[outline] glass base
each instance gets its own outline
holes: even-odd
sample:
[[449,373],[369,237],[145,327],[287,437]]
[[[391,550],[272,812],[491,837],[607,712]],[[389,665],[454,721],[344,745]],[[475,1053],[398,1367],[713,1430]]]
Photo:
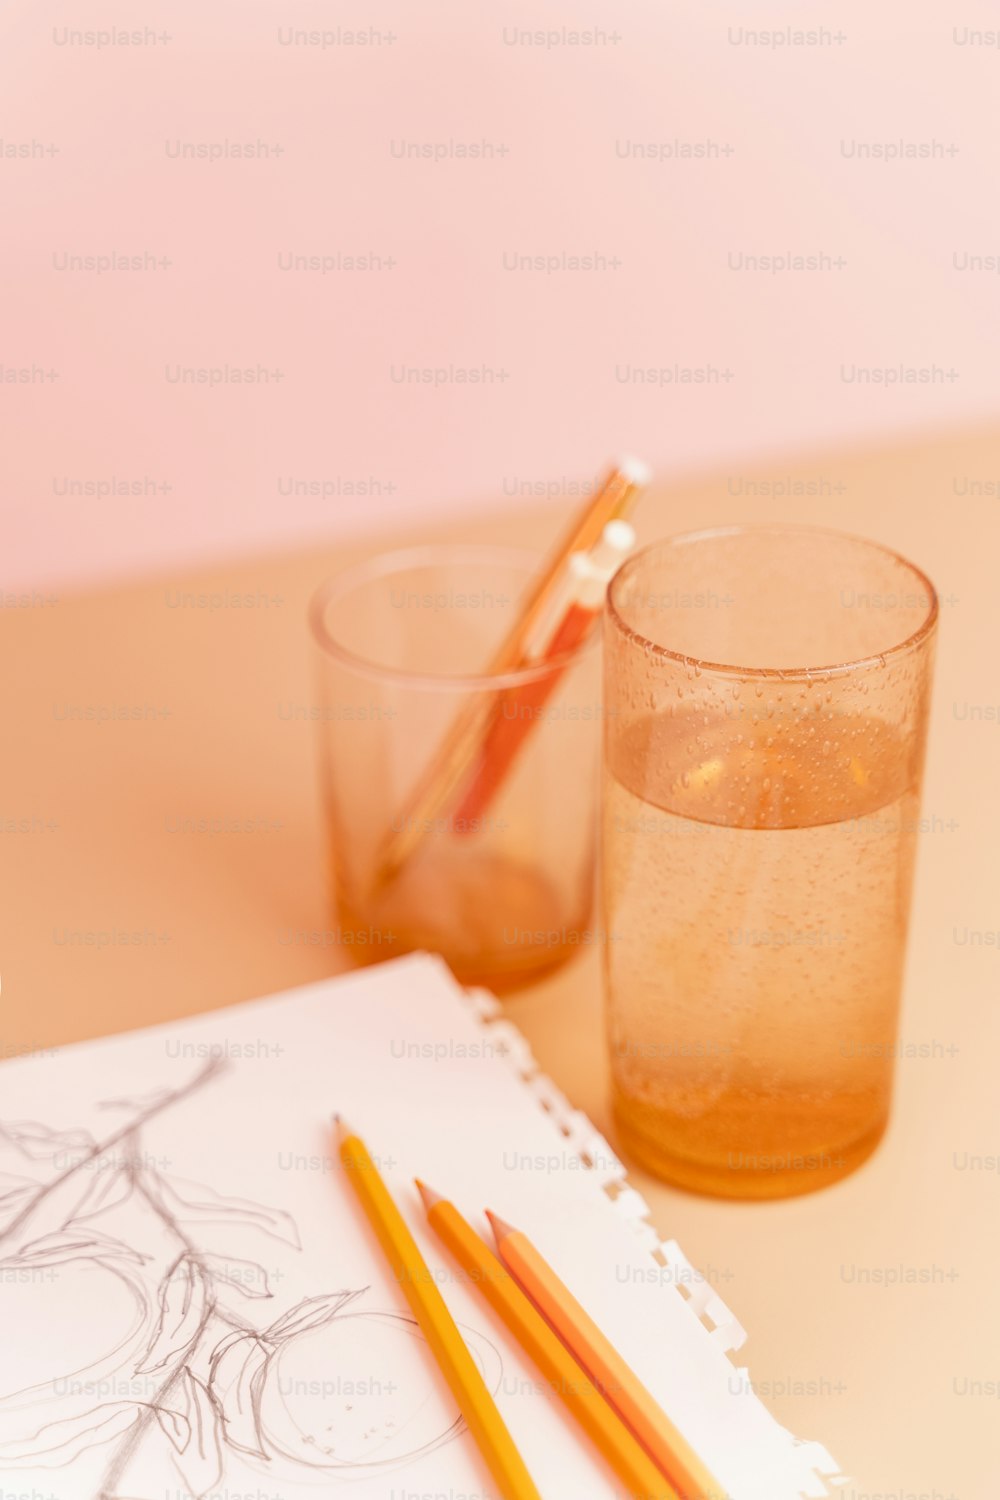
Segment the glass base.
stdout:
[[335,897],[334,920],[353,961],[365,965],[415,951],[435,952],[444,958],[460,983],[504,994],[547,977],[595,941],[591,921],[592,897],[573,911],[541,870],[471,845],[464,849],[431,849],[387,887],[371,897],[361,912],[341,893]]
[[366,948],[353,947],[347,950],[355,967],[366,967],[416,951],[438,951],[460,984],[468,988],[486,988],[499,997],[540,982],[558,970],[580,953],[585,943],[582,934],[580,940],[575,942],[567,940],[561,947],[549,947],[542,953],[533,953],[519,963],[511,961],[510,955],[485,954],[475,958],[455,954],[426,942],[404,942],[396,938],[382,942],[375,941]]
[[750,1155],[737,1149],[722,1158],[698,1158],[674,1153],[637,1127],[628,1103],[615,1097],[613,1111],[623,1155],[631,1156],[641,1167],[671,1185],[701,1195],[738,1200],[779,1199],[811,1193],[834,1184],[854,1172],[873,1154],[886,1130],[889,1116],[883,1115],[864,1134],[848,1144],[838,1143],[797,1152],[794,1148]]

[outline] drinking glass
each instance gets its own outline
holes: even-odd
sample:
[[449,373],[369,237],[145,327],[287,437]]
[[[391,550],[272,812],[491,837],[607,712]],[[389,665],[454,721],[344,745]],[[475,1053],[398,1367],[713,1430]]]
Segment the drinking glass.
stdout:
[[626,1146],[649,1169],[681,1187],[733,1198],[767,1198],[805,1192],[836,1180],[859,1165],[877,1145],[887,1123],[916,840],[937,612],[935,589],[917,568],[876,543],[808,527],[752,526],[700,532],[660,541],[627,561],[611,582],[605,626],[605,757],[603,807],[603,926],[614,1111]]
[[[508,631],[540,562],[534,554],[494,547],[434,546],[389,553],[331,579],[318,590],[309,609],[319,696],[315,706],[332,888],[332,930],[351,958],[363,964],[420,948],[442,953],[460,980],[504,991],[539,977],[600,938],[589,925],[593,903],[600,750],[600,633],[555,661],[491,676],[483,671]],[[454,729],[469,714],[525,723],[507,773],[485,803],[470,796],[483,769],[483,741],[459,774],[441,782],[442,754]]]

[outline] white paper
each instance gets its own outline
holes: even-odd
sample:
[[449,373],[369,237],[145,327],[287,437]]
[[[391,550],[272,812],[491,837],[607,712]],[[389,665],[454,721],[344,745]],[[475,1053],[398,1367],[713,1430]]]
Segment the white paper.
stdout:
[[483,1024],[438,960],[418,956],[259,1002],[0,1066],[0,1493],[40,1500],[189,1500],[292,1500],[324,1490],[370,1500],[496,1500],[496,1489],[362,1216],[331,1145],[330,1115],[340,1110],[365,1139],[409,1222],[545,1500],[621,1500],[622,1487],[428,1229],[411,1179],[419,1174],[484,1230],[486,1206],[529,1233],[736,1500],[798,1500],[835,1493],[834,1466],[822,1448],[799,1444],[770,1417],[724,1351],[742,1340],[739,1325],[703,1284],[690,1302],[678,1290],[679,1249],[665,1273],[651,1257],[641,1201],[610,1200],[602,1184],[620,1179],[621,1168],[582,1115],[574,1115],[545,1080],[522,1081],[531,1057],[507,1021]]

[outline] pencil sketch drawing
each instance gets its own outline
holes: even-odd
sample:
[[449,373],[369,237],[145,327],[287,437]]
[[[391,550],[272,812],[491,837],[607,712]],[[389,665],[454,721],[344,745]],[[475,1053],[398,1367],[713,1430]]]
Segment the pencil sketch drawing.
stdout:
[[[280,1477],[283,1483],[326,1483],[399,1467],[446,1443],[464,1429],[460,1416],[447,1417],[413,1318],[369,1306],[367,1286],[318,1292],[269,1319],[274,1271],[225,1249],[227,1229],[242,1247],[246,1232],[296,1255],[301,1249],[297,1224],[289,1213],[174,1176],[143,1146],[147,1124],[213,1082],[226,1065],[213,1058],[181,1087],[101,1105],[128,1118],[99,1141],[86,1129],[55,1130],[37,1121],[0,1122],[0,1160],[20,1170],[0,1173],[0,1296],[36,1304],[36,1337],[7,1341],[0,1373],[0,1471],[63,1467],[100,1448],[102,1471],[93,1500],[138,1500],[133,1475],[176,1472],[178,1483],[195,1500],[219,1488],[229,1464]],[[463,1330],[491,1388],[500,1384],[500,1355],[483,1335]],[[97,1354],[72,1336],[73,1310],[99,1309]]]

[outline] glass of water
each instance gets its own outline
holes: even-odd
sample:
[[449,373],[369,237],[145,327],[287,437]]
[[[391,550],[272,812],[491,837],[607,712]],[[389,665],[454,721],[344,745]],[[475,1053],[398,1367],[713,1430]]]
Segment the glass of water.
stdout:
[[806,1192],[838,1179],[864,1161],[881,1138],[888,1116],[917,827],[937,614],[934,587],[912,564],[875,543],[810,528],[762,526],[702,532],[658,542],[626,562],[610,585],[605,632],[605,739],[603,817],[603,926],[614,1109],[626,1146],[649,1169],[681,1187],[729,1197],[766,1198]]

